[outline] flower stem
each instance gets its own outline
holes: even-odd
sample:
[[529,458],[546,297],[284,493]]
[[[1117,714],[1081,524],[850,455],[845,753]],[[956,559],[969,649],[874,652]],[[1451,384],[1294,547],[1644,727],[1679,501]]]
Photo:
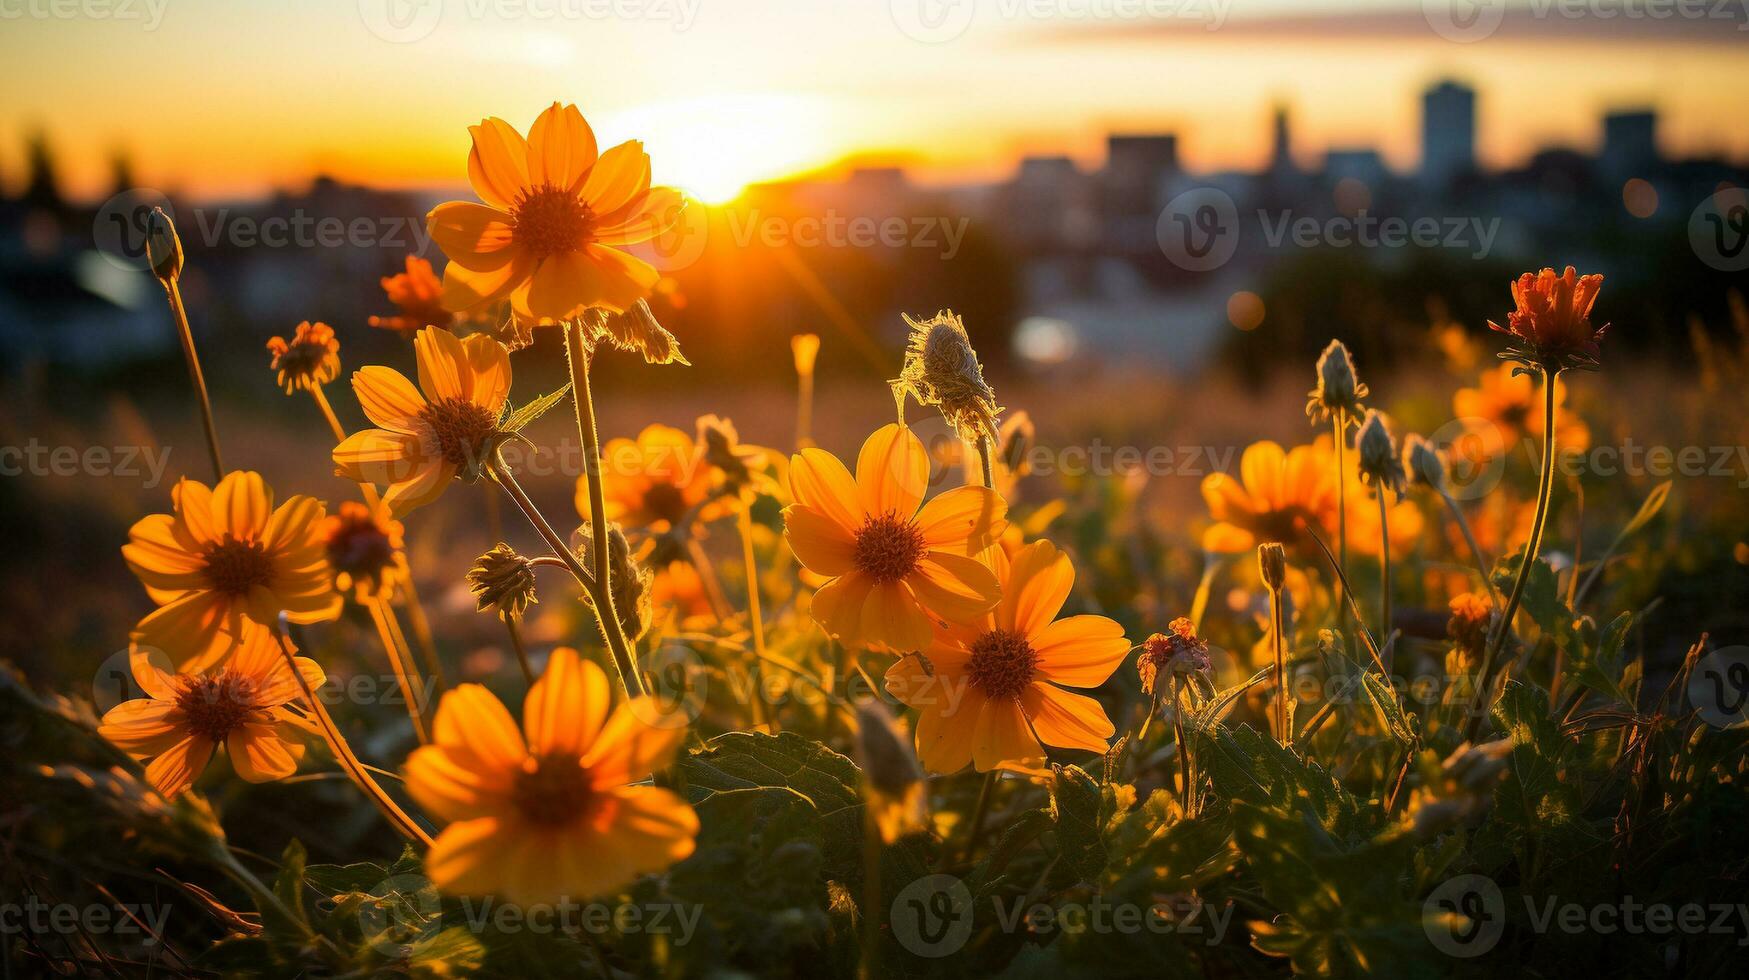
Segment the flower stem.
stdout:
[[522,672],[528,685],[532,687],[536,680],[536,676],[532,668],[522,635],[518,619],[514,616],[504,616],[503,620],[510,638],[511,644],[517,657]]
[[882,899],[880,865],[882,839],[871,807],[865,803],[863,826],[863,858],[864,886],[862,906],[862,948],[858,972],[859,980],[870,980],[881,975],[879,971],[881,904]]
[[[1551,371],[1544,369],[1542,373],[1545,391],[1544,408],[1544,440],[1541,464],[1542,470],[1536,510],[1530,534],[1502,616],[1495,628],[1478,675],[1477,699],[1485,698],[1490,686],[1490,672],[1508,634],[1522,599],[1531,566],[1538,559],[1551,503],[1554,479],[1556,442],[1555,437],[1556,423],[1558,370]],[[1471,710],[1472,737],[1480,726],[1481,712]]]
[[1279,739],[1284,747],[1290,745],[1291,737],[1288,726],[1287,709],[1288,691],[1285,674],[1285,628],[1280,590],[1270,587],[1271,624],[1272,644],[1276,669],[1276,727]]
[[386,599],[372,598],[365,603],[369,610],[391,663],[415,734],[421,745],[429,744],[430,738],[425,722],[422,707],[424,700],[420,686],[415,679],[411,666],[412,655],[404,646],[404,637],[399,635],[398,629],[391,627]]
[[1381,605],[1380,629],[1384,639],[1384,656],[1387,678],[1394,656],[1394,644],[1392,638],[1392,593],[1390,545],[1386,488],[1382,485],[1377,489],[1380,519],[1381,575],[1380,597]]
[[435,841],[417,823],[388,796],[369,774],[368,769],[357,757],[307,680],[297,668],[293,650],[286,636],[286,621],[282,613],[279,627],[274,632],[280,646],[281,653],[313,714],[330,749],[347,775],[400,833],[428,849]]
[[168,303],[177,327],[191,382],[197,396],[214,473],[215,482],[223,477],[226,471],[222,461],[213,413],[197,351],[177,279],[173,276],[162,280]]
[[989,489],[994,489],[994,470],[993,449],[990,436],[986,433],[980,435],[977,442],[977,449],[980,457],[982,478],[983,485]]
[[1455,500],[1445,488],[1441,487],[1438,491],[1459,528],[1473,557],[1485,589],[1498,598],[1498,588],[1494,584],[1488,570],[1489,562],[1478,545],[1467,519]]
[[[766,656],[759,573],[752,538],[751,500],[745,500],[738,512],[738,527],[741,540],[747,590],[750,625],[755,654],[762,662]],[[761,699],[757,694],[751,699],[756,723],[762,720],[758,716],[762,714]]]
[[811,369],[798,375],[798,391],[795,444],[798,451],[813,444],[811,436],[811,421],[813,412],[814,390],[814,375]]
[[628,693],[643,694],[643,687],[634,656],[622,629],[615,606],[608,551],[608,538],[599,440],[589,380],[589,353],[584,344],[581,322],[573,319],[565,323],[566,352],[572,378],[571,395],[584,452],[584,471],[590,506],[589,522],[592,539],[594,606],[603,634],[619,668]]
[[968,824],[968,833],[965,839],[960,857],[961,862],[969,861],[973,855],[977,844],[982,835],[983,826],[986,821],[998,776],[997,770],[992,769],[986,773],[977,798],[972,816]]
[[1339,629],[1347,634],[1347,582],[1346,575],[1348,556],[1346,532],[1346,489],[1345,450],[1347,423],[1346,410],[1338,409],[1333,416],[1333,429],[1338,505],[1337,559],[1339,572],[1339,588],[1341,593],[1338,597]]
[[1179,761],[1182,785],[1181,792],[1181,807],[1186,818],[1192,816],[1192,775],[1188,745],[1183,724],[1183,708],[1181,700],[1181,691],[1178,674],[1171,672],[1171,690],[1174,734]]

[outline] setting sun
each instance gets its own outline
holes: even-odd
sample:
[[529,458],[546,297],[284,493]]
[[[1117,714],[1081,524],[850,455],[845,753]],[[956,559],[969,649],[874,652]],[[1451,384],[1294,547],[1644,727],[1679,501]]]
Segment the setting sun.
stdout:
[[796,96],[768,94],[722,94],[649,105],[602,115],[603,133],[636,133],[655,162],[655,181],[680,188],[702,203],[719,204],[734,200],[749,184],[780,178],[827,162],[833,152],[822,128],[827,114],[818,100]]

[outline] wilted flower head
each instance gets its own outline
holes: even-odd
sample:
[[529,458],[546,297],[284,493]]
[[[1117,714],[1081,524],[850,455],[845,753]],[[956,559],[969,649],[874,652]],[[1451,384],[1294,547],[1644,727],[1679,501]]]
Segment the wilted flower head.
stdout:
[[998,438],[996,419],[1003,409],[996,403],[993,389],[984,379],[980,363],[961,319],[950,311],[943,311],[930,320],[920,322],[907,315],[903,319],[912,328],[901,376],[890,383],[901,403],[907,394],[924,406],[936,406],[962,439],[972,443],[986,437],[993,442]]
[[905,833],[924,829],[926,821],[924,785],[922,769],[908,741],[897,732],[890,712],[878,700],[871,700],[859,706],[857,713],[858,728],[855,749],[856,762],[863,772],[866,804],[883,840],[889,844]]
[[1405,468],[1411,484],[1437,490],[1444,490],[1448,479],[1448,469],[1444,457],[1433,444],[1418,434],[1410,434],[1406,439],[1403,454]]
[[1465,661],[1479,661],[1486,647],[1496,613],[1493,603],[1487,595],[1469,592],[1456,595],[1449,603],[1450,615],[1447,626],[1447,635],[1462,654]]
[[1350,353],[1340,340],[1333,339],[1321,354],[1317,363],[1318,385],[1310,392],[1306,408],[1307,416],[1315,422],[1324,422],[1338,415],[1355,418],[1363,412],[1362,400],[1370,394],[1368,387],[1358,381]]
[[[633,554],[629,541],[620,525],[609,523],[607,531],[607,567],[612,590],[612,603],[627,641],[637,642],[652,622],[652,593],[655,575],[643,566]],[[572,536],[573,550],[585,568],[594,568],[593,551],[593,537],[590,526],[585,522]],[[591,603],[587,593],[583,601]]]
[[1404,492],[1407,476],[1394,441],[1385,425],[1383,416],[1375,410],[1368,409],[1357,438],[1360,477],[1367,485],[1377,490],[1389,489],[1400,495]]
[[738,494],[743,488],[757,485],[760,481],[760,470],[769,456],[769,451],[740,442],[736,428],[730,420],[714,415],[706,415],[697,419],[697,444],[702,448],[704,461],[720,477],[722,490],[730,495]]
[[300,390],[311,390],[334,380],[340,371],[339,344],[331,327],[321,322],[304,321],[299,323],[289,341],[279,336],[272,337],[266,346],[272,357],[270,368],[277,372],[277,380],[289,396]]
[[1264,542],[1258,546],[1258,557],[1260,577],[1271,592],[1280,592],[1285,583],[1286,573],[1285,550],[1280,542]]
[[1194,624],[1188,618],[1180,617],[1171,622],[1165,634],[1155,633],[1145,641],[1143,651],[1138,660],[1138,668],[1144,693],[1153,697],[1159,673],[1163,670],[1178,674],[1205,675],[1211,668],[1207,641],[1198,637]]
[[534,570],[530,562],[504,543],[500,543],[477,559],[466,575],[471,590],[477,600],[479,611],[493,610],[505,620],[521,618],[530,604],[538,602]]
[[677,339],[657,320],[646,300],[638,299],[622,312],[596,307],[586,310],[581,317],[591,343],[605,342],[620,350],[640,354],[648,364],[664,364],[675,363],[687,366],[691,364],[680,351]]
[[1509,314],[1507,327],[1489,320],[1490,329],[1513,335],[1521,343],[1501,353],[1501,357],[1552,372],[1573,368],[1596,369],[1600,353],[1599,343],[1609,326],[1592,328],[1590,314],[1600,292],[1603,276],[1597,274],[1578,276],[1574,268],[1569,265],[1559,277],[1551,267],[1537,273],[1523,273],[1511,286],[1516,309]]

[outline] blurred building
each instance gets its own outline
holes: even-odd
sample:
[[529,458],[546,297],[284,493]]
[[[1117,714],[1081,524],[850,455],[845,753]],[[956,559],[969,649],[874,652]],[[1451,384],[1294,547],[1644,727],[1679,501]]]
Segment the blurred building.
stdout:
[[1476,108],[1475,89],[1451,80],[1444,80],[1425,90],[1422,100],[1422,180],[1433,186],[1442,188],[1476,170]]

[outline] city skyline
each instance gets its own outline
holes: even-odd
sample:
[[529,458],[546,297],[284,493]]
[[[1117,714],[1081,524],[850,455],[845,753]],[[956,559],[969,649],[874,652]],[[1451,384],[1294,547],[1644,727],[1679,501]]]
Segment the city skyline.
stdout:
[[[979,0],[963,33],[932,44],[907,35],[901,14],[909,3],[716,5],[669,0],[669,10],[694,14],[697,31],[655,18],[634,21],[515,17],[492,0],[441,3],[429,34],[402,44],[383,39],[365,16],[372,3],[344,4],[302,19],[185,0],[169,4],[146,46],[137,25],[103,21],[12,18],[0,41],[13,96],[0,112],[0,133],[25,134],[49,122],[70,193],[91,197],[107,187],[109,156],[127,152],[143,182],[204,197],[249,196],[326,173],[347,181],[420,188],[454,185],[468,143],[464,123],[494,113],[521,127],[554,98],[579,104],[607,142],[644,138],[661,181],[688,187],[705,200],[724,200],[746,184],[851,164],[903,164],[920,183],[939,184],[1005,180],[1026,155],[1067,155],[1083,167],[1100,162],[1107,133],[1176,131],[1186,165],[1195,171],[1255,170],[1269,159],[1268,115],[1289,91],[1301,147],[1372,147],[1398,172],[1418,166],[1419,92],[1438,77],[1464,78],[1479,90],[1477,155],[1491,169],[1510,168],[1549,145],[1592,151],[1602,142],[1594,120],[1606,108],[1651,105],[1659,109],[1661,146],[1668,155],[1749,157],[1749,133],[1736,126],[1749,67],[1740,21],[1525,20],[1513,6],[1493,36],[1466,44],[1443,37],[1419,2],[1197,3],[1164,20],[1020,16],[1041,5],[1013,0]],[[223,38],[243,29],[274,29],[284,45],[243,58]],[[24,164],[16,137],[0,145],[0,185],[15,192]],[[433,55],[469,83],[457,94],[429,69]],[[1216,30],[1193,22],[1189,10],[1226,11]],[[299,50],[329,53],[322,73],[307,72]]]

